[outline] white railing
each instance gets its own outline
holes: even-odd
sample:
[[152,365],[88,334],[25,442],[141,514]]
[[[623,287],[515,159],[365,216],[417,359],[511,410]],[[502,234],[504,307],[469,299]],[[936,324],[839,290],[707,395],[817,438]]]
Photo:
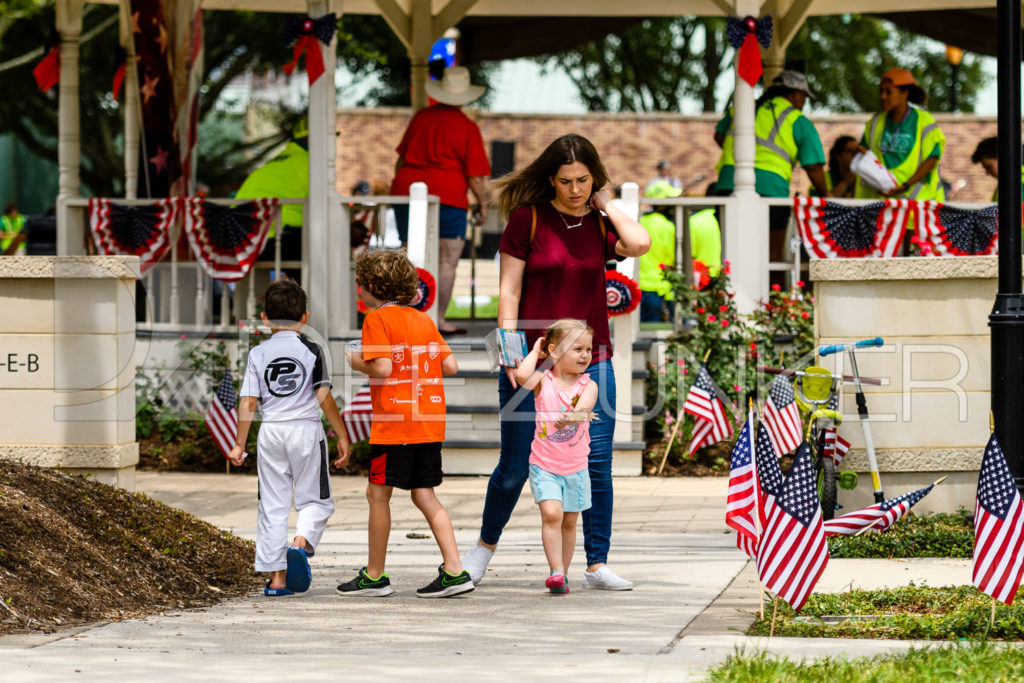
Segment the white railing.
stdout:
[[[212,279],[194,259],[182,235],[183,221],[179,218],[171,228],[171,247],[163,260],[152,267],[141,277],[146,301],[144,318],[136,323],[139,330],[161,331],[233,332],[239,321],[257,317],[258,298],[270,282],[289,269],[302,272],[302,285],[308,291],[309,264],[308,225],[303,228],[301,260],[282,260],[282,239],[284,231],[279,210],[272,221],[274,237],[267,240],[273,247],[273,260],[258,261],[244,278],[230,283]],[[439,205],[437,197],[427,195],[424,186],[420,192],[414,191],[411,196],[339,196],[341,225],[327,227],[331,230],[340,230],[350,224],[352,211],[370,206],[376,213],[376,233],[382,243],[388,212],[397,204],[410,204],[409,248],[412,261],[437,276]],[[332,314],[339,317],[330,324],[333,328],[356,329],[356,303],[354,299],[348,307],[342,301],[332,301]],[[80,214],[88,227],[88,199],[68,200],[67,206]],[[348,275],[354,292],[354,264],[348,254],[331,255],[332,262],[348,264]],[[111,198],[111,202],[126,206],[148,206],[154,200]],[[206,198],[211,202],[224,205],[238,204],[248,200],[232,198]],[[278,198],[279,205],[305,205],[307,200],[300,198]],[[436,305],[430,313],[436,314]]]

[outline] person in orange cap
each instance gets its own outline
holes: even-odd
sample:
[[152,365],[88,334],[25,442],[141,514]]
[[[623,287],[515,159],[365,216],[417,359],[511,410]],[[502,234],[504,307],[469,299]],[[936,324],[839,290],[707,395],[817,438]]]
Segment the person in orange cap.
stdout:
[[[862,148],[871,150],[894,175],[899,184],[885,196],[923,200],[931,199],[944,201],[945,197],[938,169],[945,145],[945,137],[932,115],[921,107],[926,102],[926,94],[909,71],[901,68],[891,68],[883,74],[879,84],[880,100],[882,111],[876,114],[866,123],[864,135],[860,142]],[[881,196],[858,178],[854,196],[868,198]]]

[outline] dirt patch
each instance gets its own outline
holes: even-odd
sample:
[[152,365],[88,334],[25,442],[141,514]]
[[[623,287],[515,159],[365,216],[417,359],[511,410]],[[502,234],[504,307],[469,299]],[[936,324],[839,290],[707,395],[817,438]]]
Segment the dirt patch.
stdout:
[[699,450],[692,459],[687,456],[685,450],[681,450],[674,446],[659,476],[658,469],[665,452],[666,442],[660,441],[649,446],[644,453],[643,472],[650,476],[676,477],[683,476],[728,476],[731,451],[729,442],[721,442]]
[[0,460],[0,634],[31,630],[50,631],[95,621],[115,621],[171,609],[207,606],[227,597],[245,595],[261,583],[252,571],[253,543],[229,534],[186,513],[146,497],[55,470]]

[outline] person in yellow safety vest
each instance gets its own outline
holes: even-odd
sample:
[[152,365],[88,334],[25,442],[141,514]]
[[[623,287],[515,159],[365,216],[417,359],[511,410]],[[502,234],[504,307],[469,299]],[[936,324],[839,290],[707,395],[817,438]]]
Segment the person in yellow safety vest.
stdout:
[[[235,194],[235,198],[246,199],[269,197],[290,198],[303,198],[308,197],[309,177],[308,126],[304,119],[295,126],[292,139],[285,145],[284,149],[249,175]],[[303,224],[303,206],[298,204],[282,205],[281,220],[285,229],[282,235],[282,260],[301,260],[301,228]],[[266,244],[259,260],[272,260],[274,252],[275,225],[269,231]]]
[[[945,146],[945,137],[932,115],[920,107],[925,103],[926,95],[909,71],[899,68],[891,68],[883,74],[879,84],[881,111],[868,120],[860,145],[863,150],[870,149],[886,168],[892,172],[899,184],[884,196],[910,199],[945,201],[945,193],[939,177],[939,165]],[[876,198],[882,195],[858,179],[854,196],[860,198]]]
[[[976,163],[981,164],[987,175],[994,179],[998,180],[998,158],[999,154],[997,137],[993,136],[980,141],[976,149],[971,158],[972,163]],[[990,201],[997,202],[999,193],[997,185]],[[1024,196],[1024,166],[1023,164],[1021,169],[1022,177],[1022,196]]]
[[[854,137],[849,135],[841,135],[834,142],[828,154],[829,164],[825,175],[829,193],[831,197],[852,198],[854,194],[857,177],[851,168],[852,160],[859,150],[858,140]],[[812,190],[811,195],[818,196],[816,190]]]
[[[673,300],[672,287],[663,275],[664,271],[675,267],[676,227],[666,214],[674,212],[674,207],[665,205],[642,216],[639,222],[648,232],[651,238],[651,249],[639,259],[639,286],[642,292],[641,307],[641,322],[658,322],[672,319],[673,311],[671,307],[666,308],[665,303]],[[721,269],[721,238],[719,225],[712,207],[694,213],[689,220],[691,255],[694,261],[704,263],[711,278],[716,279]],[[681,190],[673,186],[667,181],[654,181],[646,190],[646,197],[656,199],[681,196]]]
[[[664,205],[660,207],[654,206],[650,212],[643,215],[639,221],[649,234],[651,239],[651,246],[647,253],[639,257],[639,271],[638,284],[641,291],[641,322],[660,322],[665,319],[671,320],[673,311],[669,308],[667,318],[664,314],[666,301],[673,300],[672,286],[663,276],[664,269],[675,268],[676,227],[666,214],[675,211],[675,206]],[[681,195],[682,190],[675,187],[667,180],[659,179],[650,183],[645,192],[646,197],[654,199],[677,197]]]
[[[759,195],[769,197],[788,197],[793,170],[798,162],[803,167],[815,189],[824,196],[828,191],[824,171],[825,157],[820,138],[814,124],[801,112],[810,96],[805,74],[790,68],[775,78],[756,104],[755,131],[756,140],[755,163],[755,189]],[[734,133],[732,125],[732,109],[716,125],[715,140],[723,150],[716,168],[719,176],[715,184],[715,195],[731,195],[734,188]]]
[[[3,214],[0,218],[0,255],[5,255],[12,246],[17,250],[13,253],[21,254],[25,253],[25,246],[23,236],[23,232],[27,217],[20,213],[16,202],[9,202],[4,208]],[[13,246],[17,240],[17,246]]]

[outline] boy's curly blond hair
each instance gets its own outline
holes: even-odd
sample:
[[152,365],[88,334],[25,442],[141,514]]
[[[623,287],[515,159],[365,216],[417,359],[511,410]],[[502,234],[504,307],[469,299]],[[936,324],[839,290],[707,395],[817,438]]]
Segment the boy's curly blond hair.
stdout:
[[377,249],[362,256],[356,263],[356,279],[358,284],[363,287],[374,297],[384,302],[391,301],[407,304],[411,302],[417,291],[419,280],[417,270],[409,260],[404,250],[393,250]]

